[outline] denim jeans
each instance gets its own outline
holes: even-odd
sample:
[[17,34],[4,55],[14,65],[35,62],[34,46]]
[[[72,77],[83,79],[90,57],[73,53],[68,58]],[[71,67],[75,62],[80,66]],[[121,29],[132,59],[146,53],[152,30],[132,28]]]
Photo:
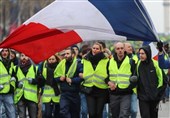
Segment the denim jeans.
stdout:
[[[9,94],[1,95],[0,93],[0,107],[1,109],[3,104],[4,105],[5,111],[6,114],[8,118],[16,118],[15,109],[14,101],[13,96],[13,94]],[[2,109],[0,112],[0,118],[2,117]]]
[[109,111],[108,104],[105,104],[103,111],[103,118],[108,118],[109,116]]
[[165,98],[168,99],[169,99],[170,88],[167,84],[167,87],[165,91]]
[[80,118],[87,118],[88,113],[87,104],[87,103],[85,95],[86,94],[80,93],[81,103],[81,107]]
[[136,118],[137,116],[137,111],[138,107],[137,100],[137,96],[134,92],[131,96],[131,118]]

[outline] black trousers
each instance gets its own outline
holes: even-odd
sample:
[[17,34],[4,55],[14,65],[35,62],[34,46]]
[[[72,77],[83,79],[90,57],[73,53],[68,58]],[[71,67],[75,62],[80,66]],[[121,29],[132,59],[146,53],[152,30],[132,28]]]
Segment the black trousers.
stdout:
[[102,118],[102,117],[104,106],[106,103],[108,99],[108,94],[107,90],[102,90],[101,92],[103,93],[99,94],[101,93],[93,93],[93,92],[90,94],[86,94],[87,106],[88,108],[89,118]]
[[45,107],[45,110],[43,114],[43,118],[59,118],[60,114],[59,111],[60,113],[60,108],[59,103],[56,103],[50,102],[48,103],[44,103]]
[[141,118],[158,118],[158,109],[159,101],[145,101],[139,100],[139,106],[140,110]]
[[37,103],[24,99],[21,99],[18,103],[17,105],[19,117],[22,118],[26,118],[26,110],[28,107],[28,113],[30,118],[36,118],[37,116],[38,108]]
[[130,114],[131,98],[131,94],[123,95],[112,95],[111,93],[110,98],[110,105],[109,103],[111,112],[112,115],[112,118],[129,118]]
[[71,92],[63,92],[65,93],[61,93],[60,102],[60,118],[80,118],[80,97],[78,92],[75,93]]

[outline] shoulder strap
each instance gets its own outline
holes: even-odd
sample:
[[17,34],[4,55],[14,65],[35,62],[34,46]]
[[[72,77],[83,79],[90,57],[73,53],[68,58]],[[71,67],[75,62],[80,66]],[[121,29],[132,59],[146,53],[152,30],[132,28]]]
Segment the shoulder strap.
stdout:
[[36,67],[37,66],[33,65],[34,72],[37,73]]
[[18,69],[18,65],[16,65],[15,73],[17,74]]
[[109,71],[110,59],[109,59],[107,63],[106,69],[107,67],[107,71],[108,77],[110,73],[109,72]]
[[[131,66],[131,69],[132,75],[136,75],[135,74],[137,70],[136,71],[138,62],[138,60],[136,64],[135,61],[133,58],[129,58],[129,62]],[[133,62],[134,62],[134,63],[133,64]]]
[[33,68],[35,73],[35,77],[36,79],[38,72],[38,68],[37,70],[35,65],[33,65]]
[[132,60],[133,62],[132,58],[129,58],[129,62],[132,67]]
[[41,74],[43,70],[43,67],[45,62],[41,62],[43,63],[40,63],[38,67],[38,72],[37,70],[38,74]]

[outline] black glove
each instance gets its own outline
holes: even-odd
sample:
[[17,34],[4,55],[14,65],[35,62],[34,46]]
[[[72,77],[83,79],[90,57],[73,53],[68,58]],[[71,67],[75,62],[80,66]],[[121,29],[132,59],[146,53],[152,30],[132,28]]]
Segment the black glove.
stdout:
[[37,80],[32,78],[29,78],[28,81],[29,85],[30,84],[36,85],[37,84]]
[[157,43],[157,47],[160,53],[161,52],[163,51],[163,43],[164,42],[160,41]]
[[130,77],[130,83],[137,83],[138,79],[138,77],[134,75]]
[[19,82],[18,84],[18,88],[22,88],[23,86],[23,82]]
[[29,78],[28,81],[29,84],[32,84],[33,80],[32,78]]
[[130,77],[130,84],[128,88],[131,89],[135,88],[137,84],[138,80],[138,77],[134,75]]

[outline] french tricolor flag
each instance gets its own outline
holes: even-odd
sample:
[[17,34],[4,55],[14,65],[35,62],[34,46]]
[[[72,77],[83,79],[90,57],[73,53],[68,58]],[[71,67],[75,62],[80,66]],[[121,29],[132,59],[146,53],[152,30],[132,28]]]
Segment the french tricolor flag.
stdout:
[[34,62],[37,63],[46,59],[53,54],[62,50],[67,47],[77,43],[85,41],[100,40],[131,40],[136,41],[140,40],[147,41],[157,41],[158,39],[157,34],[150,18],[141,0],[57,0],[52,3],[43,9],[26,21],[16,30],[10,35],[0,44],[0,48],[6,47],[8,48],[12,48],[20,52],[22,52],[31,57]]

